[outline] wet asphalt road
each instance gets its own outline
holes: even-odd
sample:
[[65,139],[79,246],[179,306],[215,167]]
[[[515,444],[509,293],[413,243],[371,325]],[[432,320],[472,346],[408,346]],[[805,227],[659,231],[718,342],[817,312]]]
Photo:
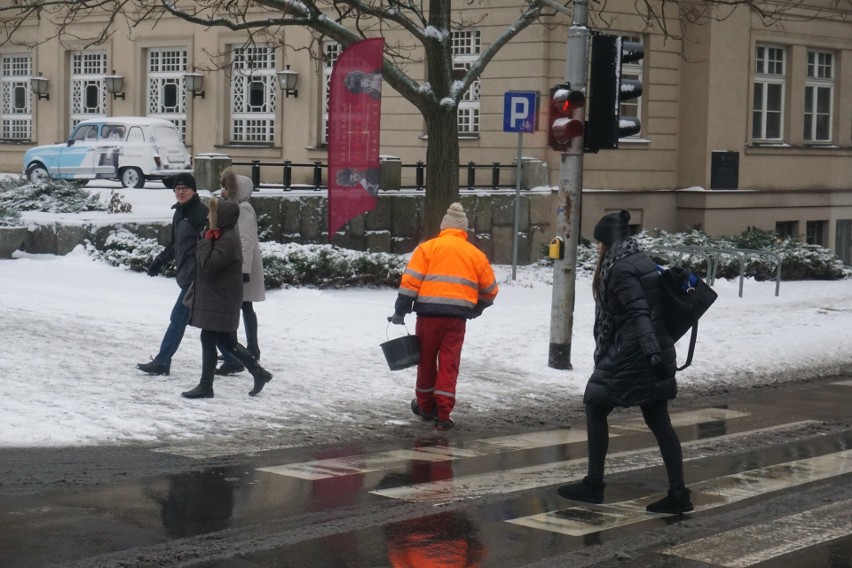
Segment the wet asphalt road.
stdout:
[[0,449],[0,567],[11,568],[58,566],[140,567],[195,566],[207,568],[254,567],[522,566],[657,567],[759,566],[763,568],[852,568],[852,414],[852,377],[834,377],[802,384],[740,392],[734,399],[698,399],[674,409],[684,450],[686,479],[694,491],[695,512],[675,518],[644,514],[644,505],[665,493],[665,477],[654,443],[635,411],[617,412],[612,417],[605,507],[587,507],[564,500],[554,493],[558,484],[583,478],[585,449],[582,420],[563,430],[515,427],[511,432],[438,433],[421,423],[413,439],[257,451],[248,446],[241,455],[202,459],[185,457],[171,448]]

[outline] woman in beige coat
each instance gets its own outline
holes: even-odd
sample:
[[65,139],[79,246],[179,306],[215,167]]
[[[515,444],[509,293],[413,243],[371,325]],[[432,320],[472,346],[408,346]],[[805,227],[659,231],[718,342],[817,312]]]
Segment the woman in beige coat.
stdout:
[[[253,192],[253,186],[250,178],[237,174],[230,166],[221,173],[222,197],[227,200],[237,202],[240,209],[238,228],[242,247],[243,299],[241,309],[246,338],[246,347],[255,359],[259,360],[260,354],[258,339],[258,321],[252,303],[265,300],[264,273],[258,235],[256,214],[249,200]],[[219,375],[226,375],[243,371],[244,366],[226,355],[223,363],[215,373]]]

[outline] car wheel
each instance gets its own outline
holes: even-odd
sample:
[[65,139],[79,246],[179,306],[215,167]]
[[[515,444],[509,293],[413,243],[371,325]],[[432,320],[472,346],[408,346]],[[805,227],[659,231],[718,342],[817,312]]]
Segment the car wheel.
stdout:
[[35,163],[30,165],[27,169],[26,174],[27,179],[31,181],[38,180],[45,180],[49,179],[49,174],[46,168],[40,163]]
[[130,187],[137,188],[142,188],[145,183],[145,176],[138,168],[132,167],[124,168],[120,173],[120,179],[122,186],[126,188]]

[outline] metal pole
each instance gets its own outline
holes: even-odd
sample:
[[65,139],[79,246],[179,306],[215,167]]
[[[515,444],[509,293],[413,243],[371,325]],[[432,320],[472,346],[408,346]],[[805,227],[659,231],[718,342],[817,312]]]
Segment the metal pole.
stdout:
[[[564,259],[554,259],[554,270],[551,315],[551,323],[548,366],[558,369],[572,369],[570,358],[571,350],[577,262],[577,248],[580,237],[584,137],[573,138],[568,150],[561,155],[560,177],[557,213],[557,234],[562,235],[565,243]],[[588,61],[588,40],[590,32],[586,25],[588,17],[588,0],[573,0],[573,22],[568,34],[567,47],[566,80],[572,90],[586,91],[586,81]]]
[[520,221],[520,196],[522,169],[522,134],[519,130],[518,134],[517,151],[516,178],[514,218],[513,246],[512,253],[512,279],[515,281],[516,277],[518,250],[518,237]]

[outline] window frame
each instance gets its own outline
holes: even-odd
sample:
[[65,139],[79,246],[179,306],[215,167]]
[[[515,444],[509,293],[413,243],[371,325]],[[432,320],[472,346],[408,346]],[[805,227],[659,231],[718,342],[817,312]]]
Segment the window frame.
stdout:
[[[31,54],[21,53],[5,53],[0,55],[0,141],[18,142],[31,141],[33,133],[33,98],[30,86],[30,81],[32,77],[33,59]],[[21,90],[23,91],[23,99],[19,105],[18,97]]]
[[[754,55],[752,101],[752,140],[758,143],[783,143],[785,134],[785,122],[787,51],[785,46],[759,43],[755,46]],[[772,87],[777,87],[779,92],[779,106],[778,110],[768,108],[768,102],[770,98],[770,91]],[[778,136],[769,136],[767,131],[770,115],[777,115],[778,123]],[[781,55],[780,62],[781,72],[772,72],[768,70],[779,65],[779,59],[772,59],[773,52]],[[761,97],[756,96],[759,88],[761,92]],[[760,54],[763,49],[765,54]],[[761,107],[757,108],[760,101]]]
[[[186,86],[183,76],[188,70],[188,61],[189,53],[186,47],[152,47],[147,50],[146,57],[147,88],[146,95],[146,116],[165,119],[173,123],[178,129],[184,142],[186,141],[187,115],[187,99]],[[170,111],[164,103],[165,96],[164,91],[167,85],[176,85],[176,111]],[[156,54],[158,60],[155,69],[153,59]]]
[[328,130],[330,99],[330,88],[331,76],[335,63],[343,51],[343,47],[339,42],[332,40],[327,40],[322,43],[321,93],[323,113],[322,114],[319,136],[319,142],[321,146],[328,146]]
[[[273,145],[275,141],[277,118],[277,64],[278,56],[276,48],[269,45],[243,44],[231,48],[231,75],[229,86],[230,97],[229,144]],[[261,83],[263,91],[263,100],[259,105],[254,103],[252,90],[255,83]],[[253,106],[266,107],[261,111],[252,109]],[[256,57],[262,53],[262,57]]]
[[[459,138],[476,138],[480,135],[481,99],[481,92],[482,82],[478,77],[471,85],[459,102],[457,111],[457,130]],[[451,43],[453,70],[466,71],[477,61],[481,53],[481,31],[474,29],[456,30],[452,32]]]
[[[107,93],[105,85],[105,79],[108,67],[108,57],[105,50],[88,50],[84,49],[70,52],[70,66],[71,72],[69,84],[69,102],[70,132],[81,121],[94,118],[105,118],[107,114]],[[84,106],[84,90],[94,86],[97,90],[97,103],[94,108],[96,112],[86,112],[86,108],[93,108]],[[75,93],[79,87],[79,96]]]
[[[619,138],[624,141],[635,140],[643,140],[643,126],[645,121],[642,120],[642,105],[645,92],[641,96],[625,101],[619,103],[619,117],[635,118],[639,120],[640,127],[640,131],[634,135]],[[644,79],[644,62],[647,55],[642,60],[635,62],[621,63],[621,79],[634,79],[639,81],[643,86],[643,90],[647,89]],[[623,40],[639,43],[645,48],[645,43],[644,36],[639,35],[637,36],[623,36]],[[635,110],[635,114],[625,114],[625,109]]]
[[[806,144],[831,144],[833,139],[834,100],[834,63],[836,59],[832,51],[809,48],[807,52],[807,69],[803,95],[804,99],[803,118],[803,139]],[[820,93],[823,93],[827,91],[828,110],[819,109]],[[827,131],[824,137],[817,137],[821,128],[820,117],[825,122],[823,126]],[[828,58],[828,63],[820,62],[821,57]]]

